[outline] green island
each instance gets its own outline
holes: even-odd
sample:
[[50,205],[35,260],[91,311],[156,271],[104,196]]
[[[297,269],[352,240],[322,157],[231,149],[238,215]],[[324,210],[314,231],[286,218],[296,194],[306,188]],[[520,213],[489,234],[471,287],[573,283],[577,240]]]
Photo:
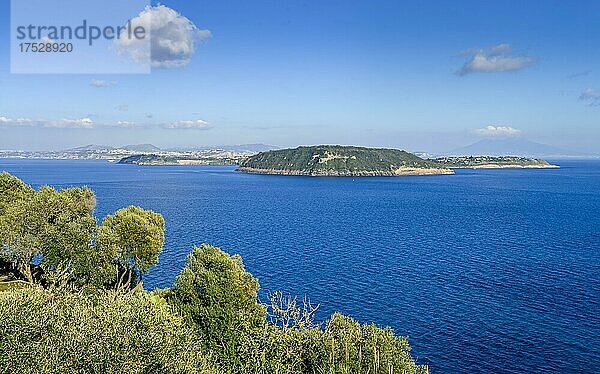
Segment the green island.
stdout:
[[422,159],[415,155],[402,150],[330,145],[321,145],[319,146],[303,146],[296,148],[263,152],[245,159],[237,170],[241,172],[268,174],[310,176],[377,176],[424,175],[453,174],[453,170],[429,160]]
[[411,356],[407,338],[398,336],[389,328],[381,328],[373,324],[361,324],[347,316],[335,314],[323,323],[315,322],[314,315],[318,307],[283,292],[274,292],[265,300],[259,300],[259,281],[245,269],[241,257],[229,254],[213,246],[204,244],[192,249],[183,268],[171,288],[147,290],[143,287],[143,275],[155,265],[165,244],[165,221],[159,213],[132,206],[120,210],[98,222],[94,214],[96,203],[95,193],[86,187],[59,190],[46,186],[36,190],[9,173],[1,173],[0,179],[0,373],[112,373],[301,374],[400,373],[405,374],[428,373],[428,367],[417,364]]
[[529,158],[512,156],[447,156],[437,158],[432,161],[449,168],[523,168],[558,168],[558,166],[550,164],[550,163],[542,159]]
[[240,161],[240,157],[203,157],[181,156],[168,156],[153,154],[141,154],[125,157],[118,161],[119,164],[129,164],[150,166],[171,165],[237,165]]

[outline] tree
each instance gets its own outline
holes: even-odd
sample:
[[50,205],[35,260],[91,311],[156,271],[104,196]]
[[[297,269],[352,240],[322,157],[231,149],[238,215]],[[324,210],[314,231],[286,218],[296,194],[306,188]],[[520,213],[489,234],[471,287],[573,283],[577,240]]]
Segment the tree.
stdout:
[[[118,211],[113,215],[107,216],[98,229],[97,245],[102,252],[113,254],[117,263],[126,271],[120,275],[128,277],[126,284],[130,284],[139,275],[141,281],[143,273],[148,271],[150,267],[158,263],[158,257],[163,248],[164,242],[164,232],[165,224],[162,215],[154,212],[145,210],[139,207],[131,206]],[[120,286],[122,282],[118,281],[116,286]]]
[[96,201],[94,193],[89,188],[74,188],[57,191],[45,186],[38,193],[42,202],[40,206],[45,218],[45,227],[40,239],[40,244],[43,254],[41,265],[47,271],[52,271],[59,268],[67,271],[75,282],[80,285],[88,284],[101,285],[111,279],[114,275],[114,255],[95,246],[95,241],[97,226],[93,213]]
[[[35,191],[17,178],[3,172],[0,176],[0,230],[1,256],[12,264],[21,275],[30,282],[34,281],[31,262],[37,255],[42,257],[41,266],[46,270],[51,271],[59,267],[67,267],[70,273],[89,279],[103,266],[96,261],[98,257],[91,254],[96,225],[93,213],[95,206],[95,195],[89,188],[73,188],[58,191],[48,186],[42,187],[39,191]],[[90,261],[95,262],[94,266],[89,266]]]
[[40,238],[44,225],[42,215],[37,211],[36,207],[37,203],[36,199],[28,196],[28,198],[18,199],[5,206],[3,214],[0,217],[0,223],[1,257],[11,263],[13,268],[19,272],[22,276],[30,282],[33,282],[33,276],[31,270],[31,263],[34,257],[41,253]]
[[238,352],[241,345],[250,333],[262,329],[266,322],[266,311],[264,306],[258,303],[257,294],[259,287],[258,281],[249,273],[245,270],[241,257],[237,255],[231,256],[218,248],[208,245],[193,248],[192,253],[188,256],[186,265],[176,279],[172,294],[168,301],[177,307],[180,311],[196,328],[201,335],[208,348],[216,352],[222,363],[232,364],[232,361],[240,359]]
[[35,192],[33,188],[26,184],[18,178],[6,172],[2,172],[0,175],[0,216],[2,215],[9,204],[22,199],[27,196],[32,196]]

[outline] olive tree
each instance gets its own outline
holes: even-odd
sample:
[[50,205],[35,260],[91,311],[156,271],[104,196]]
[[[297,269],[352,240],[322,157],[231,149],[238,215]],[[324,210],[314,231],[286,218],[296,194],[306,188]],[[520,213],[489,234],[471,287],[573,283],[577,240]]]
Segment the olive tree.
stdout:
[[[116,266],[125,270],[120,274],[122,278],[128,276],[126,284],[131,285],[138,275],[141,281],[143,273],[148,271],[150,267],[158,263],[158,257],[163,248],[165,223],[162,215],[139,207],[131,206],[118,211],[113,215],[107,216],[99,227],[97,237],[97,245],[101,251],[113,255],[116,260]],[[116,286],[120,286],[123,282],[119,279]]]
[[43,256],[41,264],[45,271],[52,271],[56,269],[63,269],[67,271],[75,282],[81,285],[88,284],[100,285],[108,281],[112,278],[114,270],[114,255],[97,247],[95,241],[97,226],[96,220],[93,215],[96,201],[94,193],[89,188],[73,188],[57,191],[45,186],[38,193],[42,202],[40,208],[45,224],[40,240]]
[[2,215],[9,204],[33,195],[35,190],[18,178],[6,172],[2,172],[0,175],[0,215]]
[[237,255],[232,256],[215,247],[208,245],[203,245],[193,249],[187,260],[187,264],[176,279],[169,302],[178,308],[182,314],[196,329],[209,349],[216,353],[221,362],[230,365],[240,358],[238,354],[244,341],[253,333],[262,329],[266,322],[266,308],[257,301],[257,294],[259,287],[259,283],[252,275],[245,270],[241,257]]

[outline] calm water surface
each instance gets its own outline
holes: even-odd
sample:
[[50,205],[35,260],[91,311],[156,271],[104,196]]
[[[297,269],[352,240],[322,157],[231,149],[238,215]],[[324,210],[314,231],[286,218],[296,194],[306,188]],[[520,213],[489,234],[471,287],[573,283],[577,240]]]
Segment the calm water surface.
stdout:
[[321,304],[320,319],[337,310],[361,320],[394,327],[399,334],[409,336],[415,358],[431,366],[431,373],[600,372],[600,161],[557,161],[562,169],[532,170],[463,170],[452,176],[385,178],[319,178],[252,175],[235,173],[231,167],[144,167],[111,164],[99,161],[15,160],[0,160],[0,170],[7,170],[35,186],[46,184],[61,187],[88,185],[97,193],[99,218],[131,203],[163,213],[167,223],[167,241],[158,266],[145,277],[146,287],[170,287],[192,246],[207,242],[242,255],[248,270],[258,277],[264,291],[285,290]]

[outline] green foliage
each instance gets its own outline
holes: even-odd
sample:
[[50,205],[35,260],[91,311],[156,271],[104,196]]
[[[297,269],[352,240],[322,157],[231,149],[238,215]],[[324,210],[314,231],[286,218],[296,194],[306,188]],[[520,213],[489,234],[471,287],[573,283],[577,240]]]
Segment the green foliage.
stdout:
[[396,336],[391,328],[382,329],[372,324],[362,325],[351,318],[340,314],[334,314],[328,322],[324,331],[320,355],[316,355],[315,360],[322,368],[326,368],[332,373],[371,373],[375,374],[394,373],[413,373],[425,369],[417,367],[409,354],[410,349],[406,339]]
[[43,256],[41,264],[46,271],[52,271],[59,268],[66,268],[76,282],[82,285],[91,284],[99,286],[113,278],[114,269],[112,256],[94,245],[97,224],[93,214],[96,202],[94,193],[89,188],[73,188],[57,191],[49,187],[43,187],[37,194],[40,204],[39,212],[42,216],[44,227],[40,240],[41,253]]
[[388,374],[392,373],[413,374],[424,374],[428,372],[427,367],[416,365],[409,353],[410,349],[406,338],[397,337],[390,328],[383,329],[373,325],[362,325],[350,318],[339,314],[334,314],[323,329],[315,327],[311,328],[278,328],[272,325],[267,326],[261,335],[250,337],[240,352],[244,357],[240,365],[235,367],[229,366],[225,368],[228,372],[241,373],[319,374],[323,373],[334,374]]
[[32,288],[0,293],[0,373],[201,373],[213,373],[200,350],[200,344],[181,319],[171,313],[169,307],[156,301],[150,294],[143,292],[125,294],[116,291],[85,295],[65,292],[51,292],[38,288]]
[[45,224],[43,213],[41,210],[41,202],[37,194],[31,194],[27,193],[18,197],[13,200],[7,200],[0,216],[0,257],[5,260],[13,264],[16,269],[29,281],[33,280],[30,264],[34,257],[40,254],[42,250],[41,243],[43,239]]
[[186,266],[177,278],[171,295],[168,299],[195,328],[203,338],[207,347],[218,354],[222,363],[232,363],[240,358],[237,352],[241,344],[248,336],[264,326],[266,313],[265,307],[257,302],[258,282],[250,273],[246,272],[240,256],[231,256],[217,248],[209,245],[203,245],[194,249],[188,257]]
[[165,223],[162,215],[151,211],[147,211],[139,207],[132,206],[118,211],[113,215],[107,216],[98,229],[97,245],[105,252],[115,256],[120,265],[140,273],[147,272],[150,267],[158,263],[158,256],[163,248]]
[[0,241],[2,248],[0,256],[15,265],[16,269],[30,282],[34,281],[31,269],[31,262],[35,256],[42,256],[42,267],[48,271],[67,265],[72,273],[83,283],[96,283],[104,281],[106,276],[100,274],[107,269],[110,260],[97,253],[92,245],[96,228],[96,223],[93,213],[95,206],[95,195],[89,188],[74,188],[57,191],[50,187],[43,187],[39,191],[35,191],[4,172],[0,177],[3,186],[10,186],[3,189],[2,197],[3,207],[0,217]]
[[302,175],[345,175],[349,176],[374,175],[394,175],[397,168],[441,168],[441,166],[433,162],[422,159],[413,154],[401,150],[344,146],[322,145],[320,146],[300,147],[293,149],[287,149],[264,152],[248,158],[240,164],[240,170],[244,171],[261,170]]
[[118,164],[128,164],[151,165],[162,165],[177,164],[178,160],[176,157],[155,155],[156,154],[141,154],[139,155],[134,155],[126,157],[120,160]]
[[[217,373],[212,366],[229,374],[348,374],[353,373],[384,374],[399,373],[406,374],[427,373],[427,368],[416,365],[410,355],[407,340],[395,335],[391,329],[362,324],[336,313],[322,328],[312,320],[316,309],[306,300],[300,305],[297,299],[279,292],[271,294],[270,306],[258,302],[259,283],[244,267],[241,257],[229,255],[216,247],[205,245],[194,248],[171,290],[143,291],[141,283],[133,287],[132,279],[156,264],[164,243],[164,221],[161,215],[138,207],[124,208],[107,217],[99,227],[94,217],[95,195],[88,188],[74,188],[57,191],[48,186],[36,191],[14,177],[2,172],[0,176],[0,373]],[[44,277],[33,277],[31,262],[35,256],[40,256]],[[14,278],[14,270],[29,282]],[[129,278],[123,287],[122,279],[126,274]]]
[[372,325],[361,325],[350,318],[336,314],[327,322],[323,330],[312,322],[312,315],[316,309],[306,300],[302,306],[297,305],[297,300],[281,293],[273,293],[269,310],[271,323],[266,323],[265,307],[257,302],[258,281],[246,272],[239,256],[230,256],[214,246],[204,245],[194,249],[188,258],[187,264],[178,277],[172,291],[167,293],[167,301],[176,308],[203,338],[206,350],[217,360],[216,364],[225,372],[243,374],[254,373],[307,374],[328,373],[332,374],[367,373],[375,374],[404,373],[426,373],[426,368],[417,366],[411,358],[407,340],[396,336],[391,329],[382,329]]
[[32,188],[16,177],[13,176],[6,172],[2,172],[0,175],[0,215],[2,215],[7,205],[28,195],[33,195],[34,191]]
[[89,188],[71,188],[58,191],[50,187],[44,187],[36,191],[8,173],[1,173],[0,178],[0,259],[12,264],[16,273],[30,282],[38,281],[32,271],[32,260],[39,256],[41,260],[41,268],[47,273],[59,270],[69,273],[71,281],[81,286],[90,285],[99,287],[107,283],[114,282],[120,272],[129,274],[128,285],[134,272],[145,272],[158,261],[158,255],[164,246],[164,221],[161,215],[138,207],[130,207],[119,211],[113,216],[108,216],[99,229],[93,214],[96,203],[95,194]]
[[546,161],[542,159],[529,158],[512,156],[447,156],[445,157],[436,158],[434,161],[439,164],[448,167],[459,168],[463,167],[466,168],[486,165],[505,166],[510,165],[514,166],[533,167],[550,167],[551,165]]

